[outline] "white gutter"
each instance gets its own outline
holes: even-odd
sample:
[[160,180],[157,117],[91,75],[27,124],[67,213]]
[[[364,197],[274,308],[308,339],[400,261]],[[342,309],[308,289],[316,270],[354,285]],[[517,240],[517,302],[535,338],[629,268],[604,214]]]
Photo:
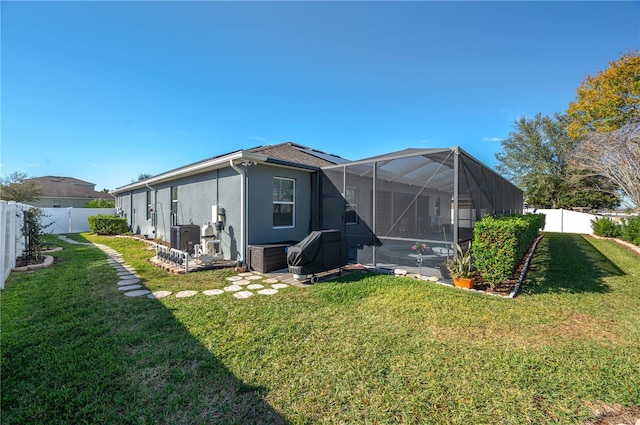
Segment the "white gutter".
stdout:
[[234,159],[229,159],[229,163],[230,167],[236,171],[241,176],[242,182],[241,180],[240,196],[241,200],[240,213],[241,217],[240,228],[240,242],[241,240],[240,255],[244,266],[247,267],[248,266],[246,258],[246,216],[245,212],[246,208],[246,175],[245,171],[240,168],[234,163]]
[[165,182],[180,178],[198,174],[226,167],[229,161],[242,161],[246,160],[251,162],[260,163],[266,162],[268,157],[264,155],[245,151],[241,151],[214,158],[176,169],[150,178],[140,182],[135,182],[131,184],[119,187],[109,193],[114,194],[135,189],[141,188],[148,184],[156,184]]

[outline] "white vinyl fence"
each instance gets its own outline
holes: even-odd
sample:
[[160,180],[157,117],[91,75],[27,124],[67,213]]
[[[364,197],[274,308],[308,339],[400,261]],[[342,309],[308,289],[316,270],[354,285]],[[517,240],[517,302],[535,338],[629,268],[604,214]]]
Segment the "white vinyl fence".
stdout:
[[546,214],[546,223],[543,231],[548,232],[570,233],[583,234],[592,234],[593,232],[590,221],[600,217],[596,215],[561,209],[539,209],[534,212]]
[[23,211],[29,208],[29,205],[20,204],[13,201],[0,201],[0,255],[1,259],[0,264],[0,289],[4,288],[4,283],[16,263],[16,259],[21,256],[24,250],[24,240],[21,236],[21,228],[23,224]]
[[88,232],[89,230],[88,217],[101,214],[115,216],[116,208],[70,208],[41,208],[43,215],[41,223],[45,233],[54,234]]
[[[4,283],[16,263],[16,259],[22,255],[24,250],[24,239],[21,234],[21,229],[23,225],[23,211],[28,210],[31,206],[10,201],[0,201],[0,289],[4,288]],[[116,208],[40,208],[43,213],[41,220],[41,225],[45,233],[53,234],[85,232],[89,231],[88,217],[99,214],[115,216]]]

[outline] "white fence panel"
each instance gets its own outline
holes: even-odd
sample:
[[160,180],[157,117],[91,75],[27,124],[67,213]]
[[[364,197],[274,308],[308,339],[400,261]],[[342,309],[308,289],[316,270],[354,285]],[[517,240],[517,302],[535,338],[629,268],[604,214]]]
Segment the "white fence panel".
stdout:
[[[21,204],[11,201],[0,201],[0,289],[4,288],[4,283],[16,263],[16,259],[22,255],[25,249],[24,240],[21,236],[21,229],[23,225],[23,211],[30,209],[29,205]],[[41,208],[43,215],[41,219],[41,225],[46,233],[51,234],[89,232],[88,217],[99,214],[115,216],[116,208]]]
[[23,211],[29,207],[28,205],[20,204],[13,201],[0,201],[0,289],[4,288],[4,282],[9,275],[12,269],[16,264],[16,259],[23,254],[24,248],[24,241],[21,237],[21,229],[23,225]]
[[47,226],[44,231],[51,234],[89,232],[88,217],[100,214],[107,215],[111,215],[115,216],[116,211],[115,208],[70,208],[42,208],[43,216],[41,223],[42,227]]
[[592,234],[593,232],[590,221],[600,217],[596,215],[561,209],[539,209],[534,212],[546,214],[546,222],[544,231],[551,232],[585,234]]

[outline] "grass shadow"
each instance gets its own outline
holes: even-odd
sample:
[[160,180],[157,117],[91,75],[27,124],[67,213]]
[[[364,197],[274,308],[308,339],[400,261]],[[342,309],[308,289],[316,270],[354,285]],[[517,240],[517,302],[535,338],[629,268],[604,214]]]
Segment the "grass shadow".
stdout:
[[119,292],[110,274],[96,272],[95,264],[104,263],[104,253],[92,246],[61,243],[65,249],[55,254],[65,259],[58,266],[27,275],[11,275],[2,294],[3,313],[1,318],[2,376],[1,412],[3,424],[101,423],[244,424],[288,424],[287,420],[264,400],[268,390],[244,382],[235,375],[176,319],[172,311],[158,300],[143,297],[129,298]]
[[610,291],[604,279],[608,276],[622,276],[624,272],[599,251],[581,235],[547,233],[541,242],[535,255],[525,284],[522,292],[528,294],[561,293],[604,293]]

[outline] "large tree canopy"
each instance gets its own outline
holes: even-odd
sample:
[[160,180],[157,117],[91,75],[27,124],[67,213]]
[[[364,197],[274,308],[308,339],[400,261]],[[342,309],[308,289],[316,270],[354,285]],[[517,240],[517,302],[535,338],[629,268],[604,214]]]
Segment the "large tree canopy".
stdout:
[[514,129],[502,143],[502,152],[495,154],[498,161],[497,170],[523,190],[525,199],[530,205],[542,208],[570,208],[574,207],[607,208],[617,206],[619,202],[615,188],[610,182],[600,176],[587,173],[572,168],[569,162],[574,143],[567,133],[567,117],[562,115],[551,117],[538,114],[532,120],[523,117],[515,121]]
[[640,115],[634,117],[625,125],[618,129],[608,132],[593,132],[584,137],[576,147],[573,153],[572,164],[585,169],[590,170],[590,174],[604,176],[616,184],[624,194],[626,199],[637,207],[640,207]]
[[575,101],[570,103],[567,112],[571,121],[568,128],[568,134],[573,138],[580,138],[593,131],[608,132],[620,128],[630,122],[631,117],[640,113],[640,54],[637,50],[623,55],[616,61],[611,61],[609,68],[593,76],[587,76],[580,87],[578,87]]
[[0,199],[8,201],[15,201],[21,203],[27,203],[32,202],[42,195],[43,191],[41,187],[34,181],[29,179],[27,173],[15,172],[2,180],[0,187]]

